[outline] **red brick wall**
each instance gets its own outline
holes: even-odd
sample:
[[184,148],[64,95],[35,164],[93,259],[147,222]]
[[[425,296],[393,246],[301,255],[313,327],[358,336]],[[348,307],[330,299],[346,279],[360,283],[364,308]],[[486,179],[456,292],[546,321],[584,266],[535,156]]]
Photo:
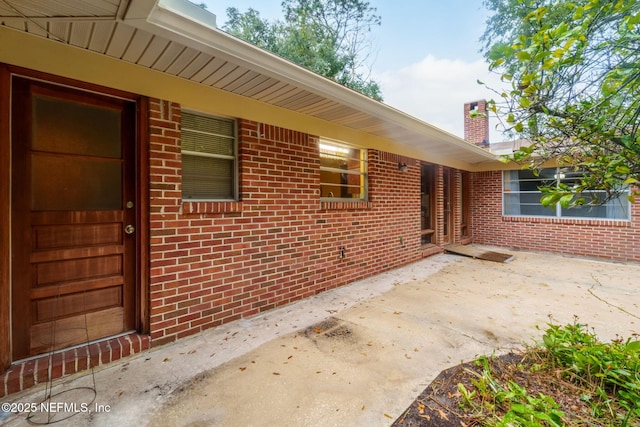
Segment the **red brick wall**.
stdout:
[[[420,257],[420,169],[417,162],[373,150],[369,151],[369,201],[352,203],[321,203],[319,196],[319,150],[315,136],[244,120],[239,121],[240,202],[183,203],[181,199],[180,110],[178,105],[153,99],[150,103],[150,235],[150,331],[153,346],[160,345],[223,323],[262,312],[416,260]],[[399,171],[397,165],[399,159],[409,164],[408,172]],[[345,258],[340,258],[340,247],[345,247]]]
[[632,205],[632,222],[618,221],[542,218],[510,217],[502,217],[502,171],[472,173],[472,224],[474,243],[517,248],[526,250],[543,251],[609,259],[621,261],[640,261],[640,201]]

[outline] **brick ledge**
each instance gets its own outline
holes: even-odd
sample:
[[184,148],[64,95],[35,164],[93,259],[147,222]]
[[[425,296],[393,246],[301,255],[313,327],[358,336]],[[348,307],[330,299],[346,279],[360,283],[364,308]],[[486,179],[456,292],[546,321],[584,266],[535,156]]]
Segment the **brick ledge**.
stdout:
[[25,390],[36,385],[41,384],[118,360],[125,357],[150,349],[150,336],[133,333],[125,335],[106,339],[86,345],[60,351],[16,362],[9,367],[2,375],[2,384],[0,384],[0,398]]
[[371,202],[361,201],[326,201],[322,200],[321,203],[321,210],[342,210],[371,209],[372,207]]
[[242,202],[238,201],[194,201],[182,200],[180,213],[187,215],[192,214],[213,214],[236,213],[242,212],[243,208]]
[[541,223],[571,225],[594,226],[601,226],[627,228],[633,227],[631,221],[625,220],[590,219],[586,218],[574,218],[566,217],[562,218],[550,217],[513,216],[512,216],[502,216],[502,222],[518,222]]

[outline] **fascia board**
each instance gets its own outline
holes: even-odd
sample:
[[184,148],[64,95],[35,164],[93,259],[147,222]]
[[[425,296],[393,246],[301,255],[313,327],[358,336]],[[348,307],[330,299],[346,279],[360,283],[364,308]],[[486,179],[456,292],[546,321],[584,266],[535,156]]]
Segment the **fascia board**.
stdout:
[[186,0],[138,0],[146,5],[143,9],[137,8],[137,12],[125,16],[124,21],[133,26],[171,39],[175,39],[190,47],[222,58],[276,79],[284,81],[373,116],[446,144],[450,144],[467,151],[471,151],[487,160],[496,160],[497,156],[486,149],[473,145],[454,135],[402,112],[394,108],[374,100],[312,72],[280,57],[226,33],[212,26],[211,20],[202,22],[197,21],[200,14],[211,15]]

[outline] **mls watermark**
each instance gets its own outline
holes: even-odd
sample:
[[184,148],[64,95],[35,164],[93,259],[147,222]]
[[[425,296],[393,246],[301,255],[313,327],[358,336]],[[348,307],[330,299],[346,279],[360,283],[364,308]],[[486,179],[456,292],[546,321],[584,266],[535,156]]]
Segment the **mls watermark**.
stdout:
[[108,413],[112,410],[110,405],[100,404],[96,402],[92,403],[62,402],[50,401],[38,403],[14,402],[1,403],[1,411],[7,413],[45,413],[49,414],[60,413],[72,414],[79,413]]

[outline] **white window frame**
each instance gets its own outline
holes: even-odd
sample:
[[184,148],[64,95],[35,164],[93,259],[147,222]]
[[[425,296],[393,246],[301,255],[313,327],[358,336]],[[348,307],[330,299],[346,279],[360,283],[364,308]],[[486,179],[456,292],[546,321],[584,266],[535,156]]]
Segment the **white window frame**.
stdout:
[[[327,139],[320,138],[319,143],[320,165],[321,176],[320,189],[320,200],[326,202],[357,202],[368,201],[368,154],[367,149],[357,147]],[[343,177],[351,176],[353,177],[358,176],[360,181],[359,188],[359,197],[342,197],[334,194],[331,196],[323,195],[323,186],[327,186],[344,188],[348,188],[348,184],[342,183],[338,184],[334,183],[327,183],[322,180],[323,172],[333,174],[339,174]],[[358,161],[360,166],[359,170],[351,169],[336,168],[322,165],[322,160],[323,156],[333,156],[336,158],[342,158],[346,160]],[[348,153],[354,150],[358,152],[358,157],[348,157]]]
[[[232,161],[232,165],[231,172],[233,176],[231,177],[232,183],[232,194],[228,198],[213,197],[185,198],[183,190],[182,197],[183,201],[189,202],[216,201],[235,201],[239,200],[239,184],[238,161],[238,129],[237,120],[228,117],[216,116],[188,109],[182,109],[182,114],[189,114],[229,122],[233,124],[233,136],[210,133],[218,137],[231,138],[234,152],[230,155],[187,150],[181,147],[181,155],[228,160]],[[201,130],[187,128],[187,131],[199,133],[205,135],[209,133]],[[184,164],[183,162],[182,173],[182,178],[184,181]],[[182,133],[186,129],[182,128]]]
[[[520,190],[521,186],[519,183],[529,181],[533,182],[545,180],[542,178],[520,179],[515,180],[508,176],[517,171],[507,170],[502,172],[502,216],[507,217],[555,218],[562,219],[624,221],[631,221],[631,204],[627,198],[630,190],[626,190],[626,194],[610,201],[603,205],[595,206],[586,205],[572,208],[564,208],[558,204],[554,207],[542,207],[540,200],[542,193],[540,190]],[[547,181],[555,182],[556,185],[564,179],[572,179],[563,175],[562,168],[556,167],[554,168],[545,168],[545,170],[552,173],[553,178],[548,178]],[[523,202],[521,201],[517,204],[509,204],[507,198],[514,194],[523,195],[528,194],[535,197],[536,202]],[[545,214],[522,214],[521,211],[525,206],[531,206],[540,207],[540,211],[548,213]],[[567,214],[567,212],[575,213],[586,212],[584,213],[593,212],[594,208],[606,212],[604,216],[600,215],[585,215]],[[604,190],[593,190],[589,192],[595,194],[604,193]],[[513,182],[518,184],[518,189],[510,188],[506,187],[513,186]],[[620,215],[621,210],[624,215]]]

